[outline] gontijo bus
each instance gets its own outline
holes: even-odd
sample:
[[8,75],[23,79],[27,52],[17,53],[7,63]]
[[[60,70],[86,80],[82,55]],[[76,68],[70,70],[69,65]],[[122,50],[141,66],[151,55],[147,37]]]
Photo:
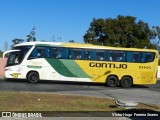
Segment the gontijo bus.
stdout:
[[157,80],[156,76],[158,68],[158,54],[157,50],[146,49],[126,48],[121,48],[101,46],[97,46],[89,44],[72,43],[52,42],[26,42],[28,43],[23,43],[15,45],[13,50],[7,51],[3,54],[9,53],[9,55],[5,70],[5,77],[8,78],[21,79],[25,79],[31,83],[35,83],[41,80],[48,80],[71,81],[84,82],[105,83],[109,86],[113,87],[119,85],[119,84],[123,87],[129,87],[135,84],[155,84]]

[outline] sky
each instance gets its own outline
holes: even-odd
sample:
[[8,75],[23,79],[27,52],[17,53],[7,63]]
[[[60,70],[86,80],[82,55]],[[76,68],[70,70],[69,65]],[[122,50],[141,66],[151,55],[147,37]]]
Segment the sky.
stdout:
[[35,37],[39,40],[43,40],[50,41],[54,39],[58,42],[68,42],[69,40],[73,40],[77,42],[83,43],[83,37],[88,29],[93,18],[115,18],[119,15],[128,16],[126,15],[132,16],[137,18],[137,20],[141,20],[148,23],[151,28],[153,25],[160,26],[160,14],[159,16],[160,10],[159,6],[160,4],[160,0],[0,0],[0,50],[4,51],[4,42],[6,42],[10,45],[12,44],[12,40],[16,38],[22,39],[26,40],[26,34],[27,36],[35,25],[36,31]]

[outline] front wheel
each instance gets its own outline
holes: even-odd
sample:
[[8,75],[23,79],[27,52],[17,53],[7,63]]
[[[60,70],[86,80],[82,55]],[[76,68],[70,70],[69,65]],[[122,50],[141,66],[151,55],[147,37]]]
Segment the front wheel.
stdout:
[[112,87],[116,87],[118,85],[118,81],[117,77],[113,76],[109,76],[106,81],[107,86]]
[[127,76],[126,76],[122,78],[120,82],[121,86],[125,88],[128,88],[132,86],[133,84],[132,78]]
[[27,77],[27,81],[31,83],[37,83],[39,80],[39,74],[36,72],[30,72]]

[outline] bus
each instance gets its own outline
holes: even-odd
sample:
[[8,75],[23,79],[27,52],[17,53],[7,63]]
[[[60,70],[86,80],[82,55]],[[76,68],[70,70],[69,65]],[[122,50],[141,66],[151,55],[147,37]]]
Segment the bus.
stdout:
[[7,63],[5,69],[5,77],[6,79],[10,78],[15,79],[25,79],[31,83],[36,83],[42,80],[68,81],[80,82],[84,82],[103,83],[110,87],[114,87],[118,85],[125,87],[130,87],[133,85],[152,84],[156,84],[157,80],[158,62],[158,51],[150,49],[125,48],[115,47],[101,46],[89,44],[76,43],[54,42],[25,42],[27,43],[22,43],[15,45],[13,49],[8,51],[4,52],[3,57],[9,52]]

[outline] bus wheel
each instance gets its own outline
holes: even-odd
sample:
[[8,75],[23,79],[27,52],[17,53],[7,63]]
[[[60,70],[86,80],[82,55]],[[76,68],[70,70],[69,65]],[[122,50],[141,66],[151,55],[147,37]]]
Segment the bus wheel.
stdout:
[[27,81],[31,83],[37,83],[39,80],[39,74],[36,72],[30,72],[27,77]]
[[120,80],[120,82],[121,86],[125,88],[131,87],[133,83],[133,82],[131,77],[126,76],[124,77]]
[[113,76],[109,76],[106,81],[107,86],[112,87],[116,87],[118,85],[118,81],[117,77]]

